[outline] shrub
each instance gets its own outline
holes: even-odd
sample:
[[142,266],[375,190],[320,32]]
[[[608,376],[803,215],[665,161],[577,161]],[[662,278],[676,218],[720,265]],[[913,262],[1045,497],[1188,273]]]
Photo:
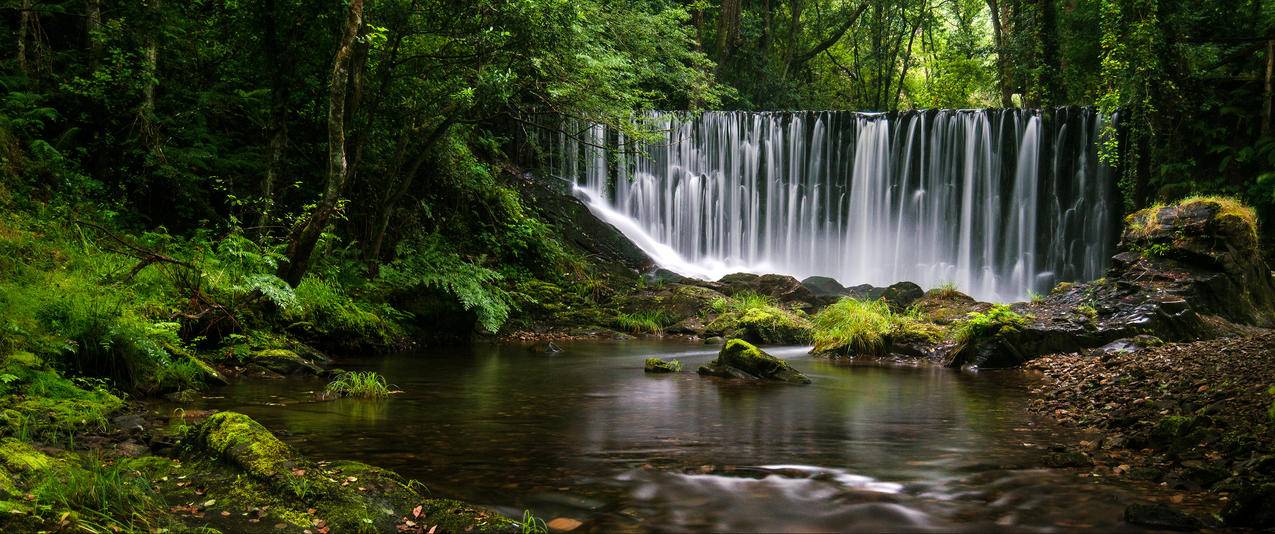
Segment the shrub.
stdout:
[[437,235],[408,239],[398,245],[397,259],[381,268],[377,282],[387,293],[427,289],[440,290],[456,299],[465,310],[473,312],[484,329],[493,333],[499,331],[509,317],[513,301],[506,291],[497,285],[505,278],[498,272],[464,260],[447,246],[445,240]]
[[350,397],[370,399],[382,399],[387,398],[392,394],[384,378],[376,372],[348,372],[342,374],[327,385],[324,392],[324,397]]

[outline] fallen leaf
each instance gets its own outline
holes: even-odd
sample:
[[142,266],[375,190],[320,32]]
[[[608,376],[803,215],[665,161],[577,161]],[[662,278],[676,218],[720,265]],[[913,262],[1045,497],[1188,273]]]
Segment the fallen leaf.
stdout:
[[423,508],[422,505],[419,505],[412,509],[412,514],[414,518],[419,518]]

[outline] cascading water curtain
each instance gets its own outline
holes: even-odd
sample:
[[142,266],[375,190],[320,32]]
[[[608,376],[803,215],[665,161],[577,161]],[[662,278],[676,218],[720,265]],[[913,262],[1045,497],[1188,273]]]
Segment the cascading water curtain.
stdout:
[[885,285],[909,279],[927,288],[950,283],[978,298],[1005,301],[1045,292],[1061,281],[1086,280],[1100,276],[1112,251],[1118,206],[1111,172],[1098,161],[1095,142],[1105,119],[1089,108],[1059,108],[1048,113],[1032,110],[938,110],[885,114],[842,112],[710,112],[696,115],[653,113],[644,119],[666,132],[660,142],[634,144],[602,126],[567,122],[540,141],[549,147],[548,172],[572,181],[595,210],[626,233],[664,267],[684,274],[712,278],[739,271],[831,276],[846,285]]

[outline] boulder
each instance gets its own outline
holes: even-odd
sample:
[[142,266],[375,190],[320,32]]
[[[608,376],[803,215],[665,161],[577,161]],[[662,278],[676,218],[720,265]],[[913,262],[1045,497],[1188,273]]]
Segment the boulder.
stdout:
[[889,286],[882,292],[881,297],[889,304],[891,308],[897,311],[906,309],[919,299],[925,295],[924,290],[918,285],[912,282],[903,281]]
[[752,380],[759,380],[806,384],[811,383],[810,379],[790,366],[784,361],[773,356],[743,340],[731,339],[724,345],[716,359],[698,369],[698,373],[702,375]]
[[646,359],[644,363],[644,372],[649,373],[676,373],[681,371],[682,365],[680,361],[674,360],[664,360],[654,357]]
[[[1258,248],[1254,212],[1230,199],[1194,198],[1169,206],[1145,209],[1128,216],[1118,251],[1104,277],[1088,283],[1061,284],[1045,298],[1014,307],[1029,320],[1011,331],[993,333],[996,339],[976,339],[956,347],[944,357],[950,365],[974,364],[986,367],[1010,367],[1044,354],[1089,351],[1122,339],[1146,336],[1169,342],[1200,340],[1242,333],[1250,326],[1269,327],[1275,324],[1275,284]],[[1116,351],[1123,345],[1109,347]]]
[[671,283],[687,284],[691,282],[691,279],[664,268],[654,267],[642,273],[641,278],[644,284],[656,286]]
[[811,276],[801,281],[802,285],[824,304],[830,304],[847,295],[849,291],[833,278],[821,276]]
[[824,303],[812,291],[795,278],[791,276],[774,274],[758,275],[749,273],[735,273],[723,277],[718,282],[721,286],[721,292],[730,296],[747,291],[753,292],[770,297],[781,303],[800,304],[804,307],[815,307]]

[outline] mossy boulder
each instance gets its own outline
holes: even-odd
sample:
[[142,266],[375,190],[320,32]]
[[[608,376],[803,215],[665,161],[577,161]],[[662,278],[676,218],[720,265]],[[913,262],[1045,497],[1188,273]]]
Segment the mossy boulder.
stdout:
[[716,316],[704,329],[706,335],[745,340],[753,343],[768,344],[797,344],[807,342],[810,338],[812,325],[805,315],[777,306],[766,306],[744,309],[729,309]]
[[803,384],[810,384],[810,379],[790,366],[787,362],[773,356],[742,339],[730,339],[724,346],[716,359],[698,369],[698,373],[702,375],[753,380],[764,380]]
[[321,374],[324,369],[288,349],[266,349],[252,352],[247,362],[283,375],[308,374]]
[[[207,501],[224,501],[270,509],[270,515],[284,523],[303,528],[326,526],[333,532],[394,532],[409,521],[426,527],[437,526],[444,532],[516,532],[518,527],[516,523],[493,512],[454,501],[423,498],[413,489],[413,485],[393,472],[358,462],[313,462],[302,456],[248,416],[233,412],[221,412],[210,416],[187,434],[185,441],[188,458],[208,492],[198,497]],[[418,516],[413,511],[418,505],[422,509]]]
[[644,372],[649,373],[676,373],[681,371],[682,365],[680,361],[674,360],[664,360],[656,357],[646,358],[644,365]]

